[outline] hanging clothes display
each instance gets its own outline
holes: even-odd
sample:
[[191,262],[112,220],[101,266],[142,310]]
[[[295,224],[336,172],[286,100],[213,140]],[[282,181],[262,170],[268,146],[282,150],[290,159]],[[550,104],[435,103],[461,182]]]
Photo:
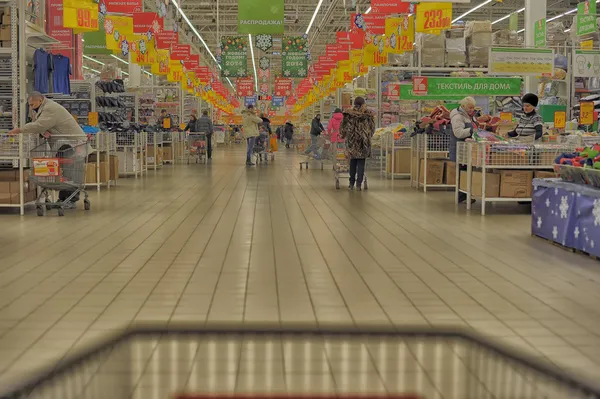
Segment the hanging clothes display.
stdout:
[[62,54],[56,54],[52,55],[53,77],[53,93],[62,93],[67,95],[71,95],[70,88],[70,77],[72,73],[70,59]]
[[40,48],[35,50],[33,59],[34,63],[34,90],[43,93],[49,93],[49,78],[52,71],[52,56],[43,49]]

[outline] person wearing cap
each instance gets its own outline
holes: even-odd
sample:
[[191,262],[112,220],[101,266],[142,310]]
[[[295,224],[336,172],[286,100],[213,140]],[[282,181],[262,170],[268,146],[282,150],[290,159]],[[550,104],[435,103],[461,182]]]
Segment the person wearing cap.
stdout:
[[516,128],[512,131],[508,133],[508,136],[512,138],[525,139],[531,140],[532,136],[536,140],[542,139],[543,131],[543,118],[537,113],[536,108],[539,102],[538,98],[535,94],[529,93],[523,96],[522,99],[524,115],[520,119]]

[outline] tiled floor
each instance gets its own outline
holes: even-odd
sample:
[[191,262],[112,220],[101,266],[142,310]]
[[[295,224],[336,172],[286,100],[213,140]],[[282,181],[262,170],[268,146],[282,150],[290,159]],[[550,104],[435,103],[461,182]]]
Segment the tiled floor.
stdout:
[[577,374],[596,379],[600,377],[600,263],[554,247],[529,235],[529,217],[515,208],[499,207],[483,218],[452,204],[452,193],[417,193],[404,182],[382,181],[371,175],[369,192],[335,191],[331,171],[299,170],[293,156],[280,154],[274,164],[265,167],[245,169],[240,150],[218,150],[212,165],[171,166],[141,179],[121,180],[117,189],[91,193],[92,212],[77,211],[62,218],[0,214],[0,386],[23,376],[132,321],[209,321],[290,323],[294,322],[453,326],[470,327]]

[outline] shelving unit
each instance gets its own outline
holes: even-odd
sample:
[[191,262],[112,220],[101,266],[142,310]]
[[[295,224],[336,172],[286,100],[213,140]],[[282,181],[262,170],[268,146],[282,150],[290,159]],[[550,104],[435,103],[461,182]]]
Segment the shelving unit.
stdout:
[[[88,142],[91,149],[88,155],[88,164],[94,165],[96,174],[95,182],[86,182],[86,187],[96,187],[99,192],[102,186],[105,186],[110,189],[111,183],[115,186],[117,180],[111,179],[110,175],[111,163],[111,156],[116,156],[116,147],[111,143],[115,140],[112,140],[113,134],[108,132],[98,132],[90,137]],[[102,179],[102,177],[106,177],[106,179]]]

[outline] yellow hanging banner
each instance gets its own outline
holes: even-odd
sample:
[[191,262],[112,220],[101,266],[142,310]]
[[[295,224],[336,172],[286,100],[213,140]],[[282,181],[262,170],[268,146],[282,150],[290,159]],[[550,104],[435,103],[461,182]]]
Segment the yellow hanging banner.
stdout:
[[63,7],[63,26],[66,28],[70,28],[78,31],[79,33],[84,32],[89,32],[98,31],[98,16],[99,14],[97,9],[80,8]]
[[414,47],[413,45],[415,37],[414,26],[414,17],[406,15],[396,18],[387,18],[385,22],[386,44],[386,52],[394,54],[401,54],[405,52],[413,51]]
[[417,6],[416,17],[416,32],[439,34],[443,30],[450,29],[452,22],[452,3],[444,3],[440,2],[432,3],[426,2],[428,3],[421,3]]
[[144,66],[150,66],[154,64],[157,56],[154,44],[154,41],[148,39],[147,35],[141,34],[134,34],[129,44],[132,56],[131,60],[135,63]]
[[[113,51],[115,53],[119,53],[123,51],[123,47],[127,47],[127,51],[129,51],[129,41],[133,40],[133,21],[132,17],[107,15],[105,18],[104,24],[106,35],[106,48]],[[124,40],[127,44],[125,46]]]
[[158,49],[156,52],[156,58],[154,62],[151,66],[151,73],[158,75],[167,75],[169,67],[169,50]]
[[171,60],[169,65],[169,69],[167,75],[167,80],[170,82],[175,82],[173,83],[179,82],[182,80],[183,72],[183,66],[182,66],[180,61],[176,60]]

